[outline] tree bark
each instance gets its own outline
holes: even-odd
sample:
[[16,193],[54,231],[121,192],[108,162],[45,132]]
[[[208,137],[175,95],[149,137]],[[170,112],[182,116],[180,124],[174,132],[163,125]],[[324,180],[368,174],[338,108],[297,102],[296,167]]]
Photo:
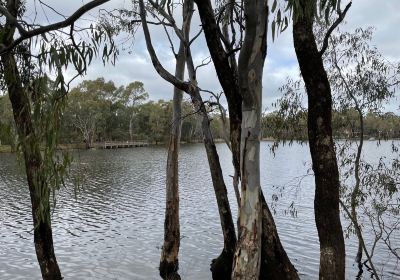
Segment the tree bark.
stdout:
[[[173,105],[173,113],[168,150],[166,177],[166,204],[164,230],[164,243],[162,249],[160,264],[160,276],[164,279],[181,279],[177,272],[179,268],[178,253],[179,255],[180,237],[179,210],[179,183],[178,162],[182,120],[181,107],[183,92],[174,86]],[[183,81],[184,76],[186,57],[185,45],[181,41],[176,60],[175,77]]]
[[262,214],[262,241],[261,264],[260,279],[287,280],[298,280],[299,278],[297,271],[291,262],[284,249],[281,243],[273,217],[266,202],[262,192],[261,191]]
[[[318,50],[313,32],[313,22],[312,17],[303,16],[294,21],[293,28],[293,33],[294,45],[302,76],[304,80],[308,97],[308,134],[310,151],[313,165],[312,167],[315,175],[315,197],[314,204],[315,218],[320,244],[320,268],[319,275],[320,279],[345,279],[345,248],[342,228],[340,219],[339,202],[339,174],[335,150],[332,135],[332,129],[331,124],[332,120],[332,99],[330,86],[321,56]],[[306,0],[300,2],[304,15],[305,13]]]
[[220,256],[212,261],[211,268],[213,279],[227,280],[231,279],[231,275],[233,259],[236,243],[237,242],[234,224],[230,208],[229,200],[227,195],[227,191],[223,176],[218,154],[216,148],[210,128],[210,122],[203,102],[199,92],[195,91],[191,97],[196,109],[200,112],[202,119],[203,140],[208,160],[214,189],[216,197],[220,219],[224,240],[224,248]]
[[230,138],[233,157],[233,165],[236,171],[240,174],[240,146],[241,132],[242,112],[241,108],[242,102],[241,96],[239,88],[238,79],[235,66],[231,67],[230,58],[223,48],[220,39],[220,35],[219,28],[217,24],[212,6],[210,0],[194,0],[198,8],[208,48],[215,67],[218,78],[227,99],[229,115],[230,131]]
[[241,201],[239,217],[240,229],[240,234],[235,255],[234,266],[232,276],[233,279],[259,279],[261,262],[262,209],[260,195],[261,191],[260,178],[260,142],[261,120],[262,94],[262,78],[265,56],[266,58],[266,40],[268,16],[268,12],[267,1],[253,1],[249,0],[244,2],[244,11],[246,20],[245,24],[246,28],[243,45],[239,57],[238,70],[239,68],[239,84],[243,99],[242,106],[241,158]]
[[50,201],[49,199],[50,191],[45,178],[41,172],[42,158],[40,153],[39,142],[35,135],[32,121],[30,113],[31,112],[29,98],[22,85],[14,57],[10,54],[3,54],[1,58],[4,69],[4,76],[13,110],[14,118],[24,157],[27,179],[31,201],[34,232],[34,242],[37,257],[40,267],[43,280],[55,280],[62,279],[60,270],[54,252],[50,215]]
[[[186,92],[190,95],[195,108],[199,111],[202,117],[201,125],[203,132],[204,142],[208,159],[214,189],[216,196],[220,218],[221,225],[224,238],[224,249],[220,257],[212,264],[212,271],[214,279],[229,279],[231,271],[232,257],[236,242],[236,236],[228,199],[226,188],[223,178],[222,170],[219,161],[219,159],[213,139],[206,109],[202,100],[197,83],[195,70],[190,51],[190,46],[188,37],[181,39],[186,47],[186,58],[188,70],[190,78],[190,82],[185,82],[168,72],[161,64],[152,45],[150,33],[147,24],[145,6],[143,0],[139,0],[140,15],[147,48],[151,58],[154,67],[161,77],[175,86]],[[186,0],[183,5],[187,7],[187,11],[193,12],[193,0]]]

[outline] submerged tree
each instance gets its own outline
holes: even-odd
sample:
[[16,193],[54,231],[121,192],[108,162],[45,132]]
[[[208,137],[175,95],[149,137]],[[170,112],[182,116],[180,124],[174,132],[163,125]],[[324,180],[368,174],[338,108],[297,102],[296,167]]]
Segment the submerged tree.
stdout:
[[[69,17],[62,21],[44,26],[39,26],[34,22],[30,23],[24,16],[26,9],[24,2],[16,0],[0,1],[0,52],[1,64],[0,78],[2,89],[7,91],[11,102],[20,147],[23,155],[32,207],[32,215],[34,230],[34,240],[37,258],[39,263],[43,279],[62,279],[59,267],[54,253],[50,211],[50,194],[62,184],[63,176],[68,163],[66,158],[60,162],[55,152],[58,128],[66,90],[66,86],[62,74],[62,67],[72,63],[81,74],[95,52],[92,48],[78,47],[73,37],[75,21],[82,15],[89,10],[108,1],[104,0],[94,0],[84,5]],[[57,33],[50,33],[53,40],[49,41],[44,34],[66,27],[70,28],[69,37],[70,41],[64,39],[60,40]],[[49,87],[41,67],[45,64],[57,74],[54,84]],[[32,48],[34,44],[31,39],[35,39],[37,35],[42,35],[43,40],[38,40],[37,48]],[[104,37],[100,35],[94,42],[100,42]],[[39,49],[39,55],[34,55],[30,52]],[[41,149],[42,143],[45,148],[43,153]]]
[[[234,20],[232,17],[231,20],[238,23],[238,27],[232,22],[229,26],[232,40],[220,36],[222,33],[218,25],[217,18],[221,18],[215,15],[210,1],[195,1],[197,5],[207,43],[217,74],[219,80],[227,100],[230,119],[230,137],[232,149],[234,167],[238,169],[243,166],[240,150],[241,144],[244,149],[244,143],[241,143],[240,135],[242,135],[242,100],[241,89],[238,82],[239,73],[234,60],[235,51],[239,49],[247,53],[242,58],[248,57],[250,61],[254,62],[253,57],[248,54],[252,49],[244,50],[242,46],[242,40],[237,40],[234,34],[242,38],[244,20],[241,7],[243,5],[234,5],[235,9],[233,14],[237,15]],[[261,192],[262,220],[262,228],[257,228],[258,232],[261,236],[261,263],[253,267],[253,273],[257,274],[261,265],[261,278],[278,279],[298,279],[297,271],[291,263],[280,241],[274,220],[262,193]],[[263,24],[266,24],[266,17],[268,10],[265,8],[255,10],[251,3],[253,9],[249,9],[260,19],[259,26],[256,22],[251,21],[247,46],[252,43],[257,43],[253,53],[260,55],[267,50],[259,48],[266,48],[266,43],[253,37],[255,32],[262,32]],[[248,102],[259,102],[260,105],[262,100],[250,100],[259,95],[258,91],[253,91],[255,95],[245,97],[249,98]],[[261,118],[261,109],[258,116],[257,107],[253,107],[257,124],[257,118]],[[250,70],[251,66],[246,66],[246,61],[243,59],[243,70]],[[257,68],[258,74],[250,77],[256,78],[262,70],[262,64],[257,66],[261,68]],[[242,75],[243,82],[246,82],[245,72]],[[262,86],[257,83],[262,81],[257,80],[256,84],[248,84],[252,85]],[[257,139],[253,139],[256,146]],[[249,136],[243,135],[245,139]],[[264,60],[262,56],[258,58]],[[257,178],[257,173],[253,175]],[[252,198],[257,200],[257,196]],[[246,18],[252,18],[252,15]],[[250,183],[256,183],[256,180]],[[250,120],[245,120],[246,123]],[[228,7],[227,10],[231,11]]]
[[[139,1],[140,17],[146,41],[147,48],[151,58],[153,65],[161,77],[189,95],[196,110],[200,114],[203,137],[205,147],[209,164],[210,171],[219,211],[220,219],[224,240],[224,248],[219,258],[220,262],[214,262],[212,269],[214,274],[218,275],[219,279],[225,279],[230,277],[233,252],[236,244],[236,236],[226,188],[223,177],[218,155],[211,131],[209,118],[204,103],[200,94],[200,89],[197,85],[196,71],[190,51],[190,45],[192,41],[188,36],[190,34],[184,34],[182,30],[177,27],[175,21],[171,12],[173,3],[157,3],[149,0],[150,6],[158,12],[166,21],[165,26],[170,25],[173,29],[180,42],[185,46],[185,58],[188,70],[190,81],[185,82],[168,72],[161,64],[153,47],[147,21],[144,1]],[[184,2],[184,6],[183,10],[184,14],[183,18],[190,19],[193,12],[193,1],[189,0]]]
[[[330,85],[324,65],[322,56],[326,50],[329,37],[334,28],[342,21],[351,4],[351,1],[342,13],[340,6],[340,1],[328,1],[303,0],[296,2],[290,0],[288,4],[293,10],[293,35],[294,47],[308,96],[308,138],[315,180],[315,195],[314,206],[315,218],[320,244],[320,268],[319,275],[320,279],[345,279],[345,247],[343,233],[340,219],[339,198],[339,190],[340,186],[339,173],[332,133],[332,98]],[[319,51],[313,29],[315,20],[318,16],[317,11],[320,11],[329,16],[333,11],[337,11],[339,16],[326,33],[323,44]],[[277,22],[280,23],[280,11],[278,11]]]
[[[165,279],[181,279],[178,273],[179,264],[178,257],[180,242],[179,204],[179,165],[178,161],[179,155],[181,137],[182,117],[182,108],[183,90],[174,86],[172,109],[172,116],[168,152],[166,176],[166,203],[164,229],[164,243],[162,247],[160,266],[160,275]],[[187,52],[184,40],[181,39],[178,52],[174,54],[176,60],[175,71],[175,77],[180,80],[184,79]],[[189,37],[192,17],[193,13],[191,10],[192,6],[189,2],[185,2],[182,9],[183,17],[181,31],[183,36],[187,41]]]

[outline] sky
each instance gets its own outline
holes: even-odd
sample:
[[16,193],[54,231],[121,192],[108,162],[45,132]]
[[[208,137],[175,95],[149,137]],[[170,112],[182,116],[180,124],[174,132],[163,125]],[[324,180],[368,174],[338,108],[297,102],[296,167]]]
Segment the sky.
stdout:
[[[152,65],[146,49],[142,30],[140,26],[131,42],[131,47],[127,50],[121,50],[115,65],[109,64],[104,65],[100,59],[95,60],[89,67],[86,75],[75,80],[72,85],[76,85],[83,80],[103,77],[107,80],[111,80],[117,85],[126,85],[133,81],[142,81],[152,100],[162,99],[166,100],[171,99],[173,90],[171,85],[158,76]],[[346,16],[346,23],[341,25],[342,30],[351,31],[358,27],[374,26],[376,28],[372,42],[386,58],[394,62],[400,61],[400,17],[397,13],[400,9],[400,0],[354,0],[352,6]],[[267,56],[263,76],[263,107],[269,110],[272,108],[271,104],[279,98],[280,94],[278,88],[283,85],[287,77],[298,77],[299,70],[293,46],[291,28],[289,28],[273,40],[269,31]],[[165,34],[161,27],[151,27],[153,43],[163,66],[173,73],[175,61]],[[218,92],[222,91],[212,63],[198,70],[198,81],[200,88]],[[66,15],[70,14],[81,5],[83,1],[66,1],[48,0],[46,3]],[[195,61],[198,64],[209,55],[203,35],[193,45],[192,51]],[[131,0],[112,0],[101,8],[106,9],[125,8],[131,7]],[[53,22],[61,18],[45,8],[47,18],[39,14],[43,21]],[[196,11],[192,23],[192,34],[196,34],[200,27],[200,21]],[[89,20],[96,17],[98,11],[94,11],[84,16],[81,25],[88,24]],[[387,108],[398,113],[399,100],[395,99]],[[32,11],[34,1],[28,1],[28,11]],[[69,78],[75,74],[71,69],[66,74]]]

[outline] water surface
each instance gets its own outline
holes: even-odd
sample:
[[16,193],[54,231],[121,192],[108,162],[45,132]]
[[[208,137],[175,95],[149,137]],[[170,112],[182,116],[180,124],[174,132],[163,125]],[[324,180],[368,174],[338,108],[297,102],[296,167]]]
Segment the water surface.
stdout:
[[[158,279],[158,265],[163,237],[165,186],[165,165],[168,151],[162,147],[128,149],[79,151],[73,153],[75,160],[72,168],[81,175],[83,182],[77,198],[71,185],[57,195],[57,206],[53,215],[53,230],[56,254],[64,279]],[[261,181],[265,196],[270,203],[274,193],[278,199],[274,204],[275,218],[280,236],[287,253],[301,274],[301,279],[318,279],[319,247],[313,212],[314,178],[309,175],[310,161],[308,146],[304,145],[283,146],[277,150],[275,157],[269,151],[269,142],[262,142]],[[210,177],[205,150],[201,144],[182,145],[180,169],[180,200],[181,230],[180,273],[183,279],[198,280],[211,279],[209,266],[211,259],[218,256],[223,245],[217,208]],[[40,271],[36,261],[33,243],[29,195],[22,167],[18,163],[14,154],[0,154],[0,279],[40,279]],[[236,220],[237,208],[230,176],[233,172],[229,151],[224,144],[219,144],[218,149],[233,212]],[[400,279],[396,263],[388,261],[388,253],[380,248],[376,254],[376,263],[381,264],[385,263],[386,279]],[[356,247],[354,238],[346,239],[347,267],[347,279],[354,279],[358,271],[353,263]],[[376,148],[375,142],[366,142],[370,158],[390,151],[390,144]],[[295,202],[297,218],[287,214],[291,201]],[[369,274],[364,274],[366,280]]]

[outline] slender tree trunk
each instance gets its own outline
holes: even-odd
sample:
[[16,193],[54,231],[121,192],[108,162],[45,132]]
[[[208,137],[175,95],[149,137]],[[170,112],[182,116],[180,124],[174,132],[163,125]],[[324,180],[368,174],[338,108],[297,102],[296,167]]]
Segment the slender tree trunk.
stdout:
[[[237,90],[232,90],[230,94],[227,95],[228,105],[230,116],[229,120],[230,122],[230,146],[232,153],[232,162],[234,167],[233,186],[237,200],[238,205],[238,209],[240,209],[240,193],[239,189],[240,169],[240,143],[241,133],[242,111],[241,109],[242,101],[240,94],[237,87]],[[235,1],[233,0],[228,0],[225,15],[225,21],[222,27],[222,32],[225,40],[229,42],[230,40],[229,28],[228,27],[233,20]],[[231,54],[228,58],[230,68],[233,75],[233,78],[236,82],[238,78],[238,67],[235,55]],[[232,48],[230,45],[228,51],[231,52]]]
[[[294,22],[293,31],[294,46],[302,75],[305,83],[308,96],[308,131],[309,143],[315,177],[315,194],[314,207],[316,224],[320,243],[320,270],[319,275],[320,279],[345,279],[345,246],[340,218],[339,203],[339,174],[335,150],[332,135],[331,118],[332,104],[332,99],[330,85],[323,64],[322,58],[318,50],[313,32],[313,20],[306,17],[301,17]],[[306,0],[300,2],[304,13]]]
[[[162,249],[160,264],[160,276],[164,279],[181,279],[177,272],[179,267],[178,257],[180,242],[179,206],[179,184],[178,161],[181,132],[182,117],[181,108],[183,93],[180,89],[174,87],[173,104],[173,113],[168,150],[166,177],[166,204],[164,230],[164,243]],[[181,41],[176,61],[175,77],[183,81],[184,76],[186,57],[185,46]]]
[[[356,208],[358,207],[358,199],[360,192],[361,185],[360,172],[360,167],[361,155],[363,147],[364,139],[364,117],[363,112],[361,108],[357,99],[352,92],[338,64],[336,52],[333,52],[333,63],[339,74],[339,75],[345,86],[347,93],[354,102],[355,108],[358,114],[360,127],[360,132],[357,152],[354,165],[355,167],[354,173],[355,181],[355,185],[353,190],[351,194],[351,203],[350,201],[352,221],[358,238],[358,248],[357,252],[356,259],[361,274],[362,272],[362,266],[363,238],[361,230],[358,221],[358,216]],[[373,261],[370,258],[369,260],[371,262]],[[371,266],[374,267],[372,263]]]
[[[43,280],[55,280],[62,279],[61,275],[54,252],[50,216],[49,190],[45,178],[41,173],[42,159],[37,138],[36,138],[30,113],[31,112],[29,98],[26,92],[22,86],[15,59],[11,54],[3,54],[1,58],[4,69],[4,76],[12,106],[14,118],[24,157],[27,177],[32,207],[32,214],[34,230],[34,241],[37,258],[39,263]],[[13,38],[11,34],[9,38]]]
[[132,143],[133,139],[133,114],[134,116],[133,112],[131,116],[130,115],[129,126],[129,130],[130,140]]
[[[210,171],[217,202],[223,236],[224,238],[224,248],[220,256],[212,261],[211,268],[213,279],[226,280],[231,279],[231,275],[233,260],[233,258],[237,240],[226,187],[224,180],[219,158],[211,131],[209,118],[203,101],[198,88],[196,86],[191,94],[192,102],[202,118],[201,123],[204,143],[209,164]],[[194,65],[191,54],[190,49],[187,50],[187,64],[190,80],[192,84],[197,85],[197,80]],[[192,3],[193,8],[193,0]]]
[[241,160],[241,185],[240,226],[240,234],[235,256],[232,279],[259,279],[261,262],[262,209],[260,195],[261,191],[260,178],[260,142],[261,120],[262,94],[262,76],[266,51],[266,39],[268,16],[268,12],[267,1],[256,1],[248,0],[244,2],[244,11],[246,20],[245,24],[246,28],[243,46],[239,56],[239,61],[238,65],[239,73],[239,84],[243,100],[242,105]]
[[223,176],[218,154],[216,148],[211,131],[208,116],[204,105],[198,90],[192,97],[192,101],[198,111],[199,109],[202,117],[203,140],[207,155],[210,170],[217,202],[221,225],[224,238],[224,248],[220,256],[212,261],[211,268],[213,279],[231,279],[232,264],[236,243],[236,235],[228,197],[227,195],[227,191]]
[[87,137],[86,141],[85,139],[85,147],[86,149],[90,149],[90,137]]

